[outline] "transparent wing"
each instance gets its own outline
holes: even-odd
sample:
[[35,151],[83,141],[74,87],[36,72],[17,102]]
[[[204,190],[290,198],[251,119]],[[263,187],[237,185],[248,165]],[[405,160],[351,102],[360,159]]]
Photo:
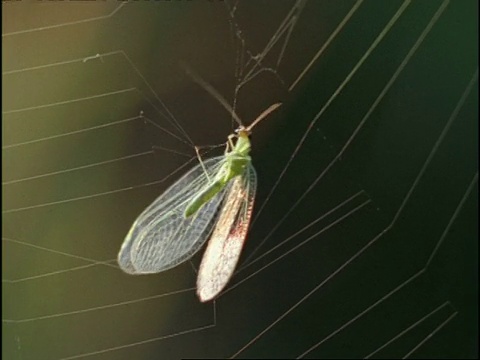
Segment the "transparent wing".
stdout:
[[256,172],[251,164],[246,170],[243,176],[235,178],[230,188],[225,196],[224,202],[214,229],[202,259],[197,279],[197,293],[201,301],[207,301],[212,299],[219,294],[226,285],[231,277],[238,262],[246,237],[252,213],[256,190],[257,180]]
[[224,155],[204,161],[205,172],[200,164],[192,169],[171,186],[148,207],[143,211],[135,221],[126,237],[118,255],[118,262],[122,270],[131,274],[138,274],[155,273],[169,269],[188,259],[198,251],[210,235],[216,217],[223,198],[230,185],[228,185],[191,217],[185,219],[183,215],[185,209],[192,197],[196,195],[198,191],[209,184],[209,179],[206,174],[213,178],[225,161]]

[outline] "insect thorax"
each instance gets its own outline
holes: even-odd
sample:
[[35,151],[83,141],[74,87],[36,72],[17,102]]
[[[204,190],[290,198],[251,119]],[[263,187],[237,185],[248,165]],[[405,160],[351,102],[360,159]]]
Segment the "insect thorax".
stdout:
[[223,181],[227,182],[234,177],[238,175],[242,175],[247,167],[251,161],[251,157],[248,155],[241,155],[235,152],[231,152],[226,154],[226,160],[224,171],[225,171],[222,175]]

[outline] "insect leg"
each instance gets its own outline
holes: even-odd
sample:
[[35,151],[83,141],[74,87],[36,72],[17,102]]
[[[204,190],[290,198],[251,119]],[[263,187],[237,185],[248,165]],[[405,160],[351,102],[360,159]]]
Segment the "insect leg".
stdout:
[[195,146],[194,146],[197,156],[197,157],[204,172],[210,183],[211,181],[210,177],[208,173],[209,172],[207,172],[203,162],[199,151],[199,147]]

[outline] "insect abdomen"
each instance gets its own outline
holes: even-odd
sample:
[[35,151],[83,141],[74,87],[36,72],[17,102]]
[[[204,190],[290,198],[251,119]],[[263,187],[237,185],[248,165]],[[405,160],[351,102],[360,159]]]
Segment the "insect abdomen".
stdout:
[[184,217],[187,218],[192,215],[196,213],[201,207],[211,199],[220,191],[224,188],[225,184],[222,180],[216,180],[197,195],[190,203],[186,208],[184,212]]

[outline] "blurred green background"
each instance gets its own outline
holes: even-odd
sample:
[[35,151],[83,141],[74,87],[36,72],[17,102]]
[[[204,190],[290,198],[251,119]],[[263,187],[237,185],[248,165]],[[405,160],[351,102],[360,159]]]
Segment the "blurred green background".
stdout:
[[[478,358],[478,209],[478,2],[473,0],[356,1],[322,0],[300,1],[186,1],[2,2],[2,191],[2,328],[2,353],[6,359],[132,359],[239,358]],[[284,102],[281,109],[254,129],[252,157],[259,179],[254,218],[238,271],[223,295],[213,303],[200,304],[195,295],[195,272],[202,254],[166,273],[136,277],[123,274],[116,266],[115,257],[132,222],[141,211],[196,161],[193,145],[222,144],[233,127],[228,113],[183,71],[184,61],[230,101],[247,124],[276,100]],[[239,87],[250,69],[256,75]],[[218,147],[206,156],[224,151]]]

